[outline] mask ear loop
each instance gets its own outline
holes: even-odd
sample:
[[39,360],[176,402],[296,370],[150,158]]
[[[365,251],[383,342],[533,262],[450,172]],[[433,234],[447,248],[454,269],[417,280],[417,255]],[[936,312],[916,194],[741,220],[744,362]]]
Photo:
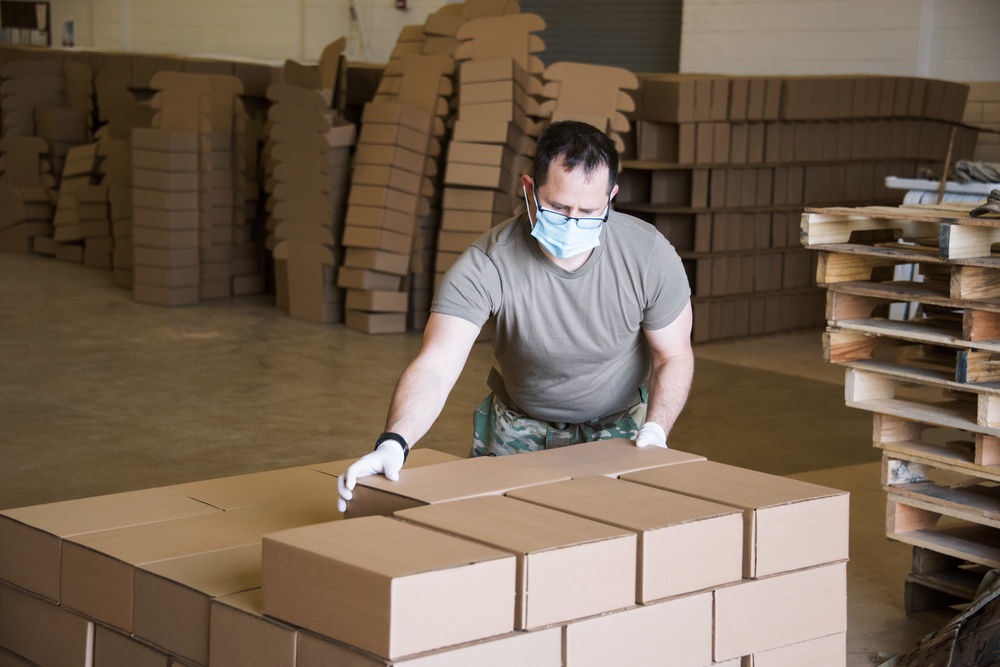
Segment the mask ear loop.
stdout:
[[532,221],[530,211],[530,205],[526,193],[526,186],[522,183],[522,193],[525,201],[526,207],[526,213],[533,228],[537,221]]

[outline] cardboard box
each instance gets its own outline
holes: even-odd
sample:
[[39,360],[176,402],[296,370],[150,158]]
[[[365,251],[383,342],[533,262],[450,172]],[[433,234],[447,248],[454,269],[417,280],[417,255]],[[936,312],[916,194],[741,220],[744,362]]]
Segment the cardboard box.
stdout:
[[93,649],[94,623],[54,603],[47,601],[15,588],[0,583],[0,647],[20,656],[36,664],[57,667],[69,667],[89,664]]
[[537,486],[510,492],[511,497],[634,531],[638,536],[635,602],[645,603],[737,581],[742,575],[743,522],[741,513],[734,508],[653,488],[600,476],[575,478],[569,481]]
[[500,457],[504,459],[511,459],[508,465],[519,467],[523,466],[562,474],[569,478],[599,475],[614,477],[637,471],[692,462],[704,461],[704,457],[674,449],[658,448],[637,448],[632,440],[625,439],[609,439],[518,455],[516,463],[512,457]]
[[[679,467],[669,466],[623,475],[624,479],[739,508],[744,512],[744,577],[759,577],[842,560],[848,558],[848,520],[849,496],[847,492],[709,461],[702,461]],[[810,534],[810,540],[801,540],[804,534]]]
[[0,579],[52,600],[59,601],[60,570],[62,538],[118,528],[216,512],[213,508],[165,489],[151,489],[0,511]]
[[61,602],[65,607],[79,611],[107,625],[128,632],[133,628],[134,573],[136,566],[183,556],[258,543],[260,536],[273,526],[234,511],[214,513],[80,535],[64,542],[62,553]]
[[529,630],[633,606],[636,577],[636,535],[632,532],[522,501],[500,496],[487,496],[408,509],[394,514],[398,518],[514,553],[517,558],[516,604],[514,628],[521,630]]
[[163,649],[170,654],[203,665],[209,664],[209,637],[211,602],[212,598],[253,589],[260,587],[261,553],[259,544],[244,546],[177,558],[147,565],[136,569],[134,583],[134,608],[132,633],[137,637]]
[[517,200],[509,194],[492,191],[486,191],[478,189],[454,188],[445,188],[443,196],[443,207],[450,210],[473,211],[499,214],[507,218],[511,217]]
[[296,649],[297,629],[274,619],[264,616],[261,605],[261,592],[259,588],[214,599],[211,604],[209,636],[210,640],[208,664],[214,667],[244,667],[250,664],[258,664],[276,667],[296,667]]
[[133,251],[135,266],[146,266],[168,268],[186,268],[199,266],[199,255],[198,248],[175,250],[134,246]]
[[522,632],[513,633],[494,639],[470,643],[440,651],[430,652],[398,660],[388,661],[337,642],[304,632],[298,634],[296,667],[325,667],[331,665],[350,665],[354,667],[464,667],[472,665],[479,667],[562,667],[562,628],[551,628],[528,633]]
[[384,251],[400,255],[408,254],[413,248],[413,238],[411,234],[402,234],[382,229],[349,225],[343,230],[342,242],[345,247],[364,248]]
[[465,540],[384,517],[369,517],[355,520],[314,525],[266,535],[263,542],[262,608],[264,613],[390,659],[511,632],[514,611],[515,559],[512,555]]
[[431,176],[432,172],[428,168],[428,159],[424,154],[394,145],[385,145],[366,143],[359,143],[355,155],[355,164],[360,165],[368,164],[383,166],[391,166],[414,174]]
[[[352,269],[360,269],[399,277],[407,275],[410,271],[411,256],[391,253],[383,251],[349,247],[345,250],[343,266]],[[377,290],[381,288],[360,286],[366,280],[376,280],[363,274],[352,273],[344,276],[344,287],[362,290]],[[398,287],[393,289],[383,289],[380,291],[399,291]],[[395,285],[401,285],[397,281]]]
[[200,135],[193,132],[180,132],[147,128],[135,128],[132,132],[132,149],[177,153],[196,153],[200,147]]
[[[336,491],[336,482],[310,467],[302,466],[226,477],[176,485],[167,488],[174,492],[222,510],[230,510]],[[339,463],[354,463],[353,459]]]
[[356,310],[372,312],[382,312],[405,313],[409,310],[409,294],[405,292],[377,291],[347,290],[345,298],[345,309],[350,310]]
[[400,291],[402,277],[376,271],[363,269],[357,269],[346,266],[341,266],[338,272],[337,286],[346,289],[351,289],[385,291]]
[[747,657],[749,667],[798,667],[802,665],[822,665],[832,667],[846,667],[846,633],[842,632],[835,634],[752,654]]
[[715,591],[715,610],[714,659],[720,661],[769,650],[846,631],[846,563],[841,562],[755,580],[745,580],[737,584],[720,588]]
[[170,660],[168,655],[141,641],[129,636],[100,625],[95,625],[95,631],[93,661],[94,667],[169,667]]
[[366,333],[371,334],[405,333],[407,326],[406,313],[384,312],[380,313],[349,309],[345,311],[344,324],[349,328]]
[[695,595],[680,597],[568,624],[565,629],[565,665],[576,667],[604,667],[608,665],[669,665],[673,667],[707,667],[712,664],[713,601],[711,592]]

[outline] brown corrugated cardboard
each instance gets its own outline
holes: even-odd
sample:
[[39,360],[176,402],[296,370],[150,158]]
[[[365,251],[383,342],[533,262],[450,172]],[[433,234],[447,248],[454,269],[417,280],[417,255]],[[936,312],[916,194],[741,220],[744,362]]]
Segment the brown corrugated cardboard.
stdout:
[[[636,537],[633,532],[502,496],[487,496],[408,509],[396,513],[396,517],[514,553],[517,557],[517,594],[515,610],[515,629],[528,630],[631,606],[634,602],[636,571]],[[601,571],[601,577],[592,576],[595,571]]]
[[367,164],[390,166],[419,175],[432,175],[427,169],[428,163],[426,156],[419,152],[413,151],[400,146],[373,144],[363,142],[358,144],[355,156],[355,161],[358,165]]
[[174,250],[136,246],[133,250],[135,265],[139,265],[167,268],[176,268],[197,267],[199,263],[199,256],[197,248],[190,249]]
[[296,667],[296,638],[298,633],[296,629],[281,622],[264,616],[261,607],[261,589],[243,592],[218,598],[211,603],[210,652],[209,663],[215,667],[243,667],[250,664],[258,664],[276,667]]
[[[474,543],[384,517],[369,518],[315,525],[266,535],[263,542],[263,611],[267,614],[375,653],[388,659],[507,633],[512,629],[515,557]],[[327,574],[319,578],[311,574],[320,570]]]
[[[616,477],[630,472],[684,463],[704,461],[704,457],[674,449],[636,447],[633,441],[626,439],[610,439],[529,453],[527,458],[518,457],[516,462],[512,460],[506,465],[533,468],[561,473],[569,478],[597,475]],[[509,460],[513,457],[502,457]]]
[[[405,464],[408,469],[422,466],[431,465],[448,461],[463,460],[457,456],[422,446],[411,451]],[[328,475],[341,476],[356,459],[344,460],[310,465],[309,468]]]
[[401,276],[389,274],[376,271],[341,266],[338,272],[337,287],[351,289],[389,291],[398,291],[401,287]]
[[171,654],[204,665],[209,663],[209,636],[211,599],[216,597],[258,588],[260,584],[260,544],[251,544],[246,546],[172,559],[144,566],[135,570],[134,592],[133,633],[136,637],[162,648]]
[[568,624],[565,631],[565,665],[576,667],[604,667],[608,665],[669,665],[673,667],[707,667],[712,664],[712,593],[705,593],[682,597]]
[[846,632],[827,636],[756,653],[750,656],[748,667],[798,667],[802,665],[820,665],[832,667],[844,667],[846,663]]
[[720,661],[801,642],[846,631],[846,563],[836,563],[755,580],[746,580],[734,585],[722,587],[715,591],[715,610],[714,659]]
[[494,639],[471,643],[439,651],[430,652],[394,661],[388,661],[368,653],[306,632],[301,632],[298,637],[297,667],[320,667],[326,665],[349,665],[353,667],[464,667],[472,664],[478,667],[562,667],[562,628],[552,628],[528,633],[522,632],[513,633]]
[[39,595],[59,601],[59,593],[61,538],[128,526],[212,513],[217,511],[203,504],[164,489],[152,489],[0,511],[0,578]]
[[94,667],[168,667],[169,657],[164,653],[139,640],[100,625],[96,625],[93,663]]
[[[845,559],[848,555],[848,516],[849,496],[847,492],[704,460],[679,468],[665,467],[623,475],[624,479],[736,507],[744,511],[744,577],[759,577]],[[802,534],[810,534],[810,540],[801,540]]]
[[223,510],[230,510],[306,496],[336,491],[336,483],[330,481],[328,476],[319,473],[310,467],[303,466],[234,476],[176,485],[167,488],[171,491]]
[[[406,276],[410,271],[411,256],[390,253],[383,251],[358,248],[346,248],[343,266],[353,269],[367,269],[374,272],[388,274],[395,276]],[[352,274],[345,277],[344,287],[369,290],[398,291],[398,286],[390,289],[384,288],[354,287],[355,284],[360,285],[365,278],[364,275]]]
[[69,667],[89,664],[93,649],[94,623],[58,605],[9,586],[0,583],[0,646],[36,664],[57,667]]
[[132,628],[134,566],[183,556],[256,543],[270,525],[257,519],[232,511],[103,531],[74,537],[64,543],[62,553],[61,601],[66,607],[77,610],[110,626],[130,632]]
[[373,312],[386,312],[405,313],[409,310],[407,292],[347,290],[345,297],[345,308],[349,310],[357,310]]
[[357,248],[365,248],[384,251],[400,255],[409,253],[413,247],[413,238],[411,234],[402,234],[382,229],[349,225],[344,228],[342,239],[342,245]]
[[144,128],[135,128],[132,133],[132,149],[177,153],[195,153],[199,150],[200,142],[199,134],[192,132],[176,132],[164,130]]
[[391,482],[381,475],[359,478],[345,516],[349,518],[377,514],[388,515],[398,510],[422,505],[487,495],[502,495],[510,490],[570,478],[564,471],[532,466],[529,461],[536,453],[517,456],[469,458],[416,469],[403,469],[399,481]]
[[684,594],[739,580],[742,572],[743,521],[740,512],[730,507],[610,478],[601,476],[580,478],[508,492],[511,497],[618,526],[636,532],[639,538],[636,602],[647,603],[656,599]]
[[366,333],[373,334],[403,333],[407,330],[406,314],[394,312],[370,312],[350,309],[346,309],[344,323],[349,328]]

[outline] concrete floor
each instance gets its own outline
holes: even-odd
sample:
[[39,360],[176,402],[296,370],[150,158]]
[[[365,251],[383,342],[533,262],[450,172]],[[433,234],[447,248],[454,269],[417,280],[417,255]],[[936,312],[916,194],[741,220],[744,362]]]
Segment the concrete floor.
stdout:
[[[109,274],[40,257],[0,254],[0,505],[1,509],[351,457],[367,452],[382,427],[393,386],[404,366],[420,347],[420,334],[370,336],[335,327],[292,321],[262,296],[226,300],[178,310],[134,304],[129,292],[111,287]],[[910,567],[910,548],[884,538],[884,495],[879,485],[880,467],[867,442],[850,443],[865,454],[849,465],[816,469],[808,447],[772,443],[764,425],[751,432],[743,425],[732,447],[753,446],[763,461],[776,456],[795,459],[792,477],[851,491],[851,560],[848,570],[848,666],[872,665],[874,655],[906,653],[921,636],[938,628],[951,614],[937,612],[907,617],[902,606],[903,581]],[[843,384],[843,371],[822,363],[819,329],[798,333],[697,346],[696,357],[752,380],[755,374],[779,373],[828,385]],[[468,452],[471,410],[486,392],[484,380],[493,358],[488,344],[477,344],[442,416],[421,444],[462,456]],[[842,403],[813,414],[794,415],[812,428],[837,430]],[[693,399],[724,402],[726,387],[713,386],[711,395],[700,394],[697,371]],[[697,423],[688,423],[687,433],[698,433]],[[773,406],[776,411],[794,411],[794,406]]]

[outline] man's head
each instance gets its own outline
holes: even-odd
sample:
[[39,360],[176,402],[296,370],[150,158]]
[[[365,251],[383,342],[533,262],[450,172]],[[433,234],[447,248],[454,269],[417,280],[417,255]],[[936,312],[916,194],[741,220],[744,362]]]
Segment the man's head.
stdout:
[[547,126],[538,140],[534,162],[534,187],[542,187],[547,183],[550,167],[562,157],[561,166],[569,172],[581,168],[588,177],[605,168],[608,170],[607,194],[610,194],[616,182],[619,168],[619,155],[613,141],[605,134],[590,124],[569,120],[554,122]]

